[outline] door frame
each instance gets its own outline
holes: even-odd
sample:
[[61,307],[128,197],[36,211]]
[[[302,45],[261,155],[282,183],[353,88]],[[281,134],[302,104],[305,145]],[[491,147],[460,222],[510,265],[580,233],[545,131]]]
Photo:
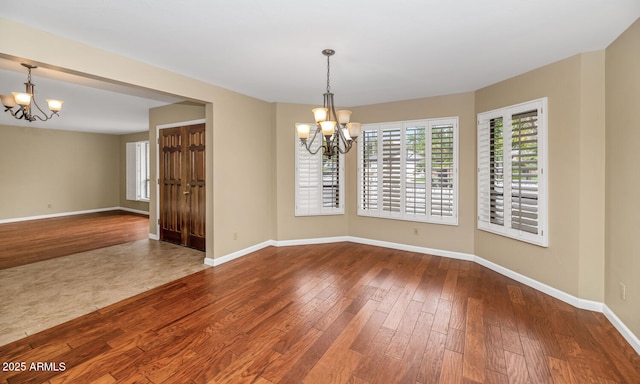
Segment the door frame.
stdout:
[[[206,119],[202,119],[192,120],[173,123],[157,125],[155,131],[156,135],[155,149],[156,147],[155,166],[155,181],[156,197],[155,201],[156,221],[156,236],[159,241],[160,235],[160,226],[159,222],[160,218],[160,188],[159,181],[160,153],[159,132],[161,129],[172,128],[191,125],[201,124],[205,124],[205,130],[206,128]],[[205,154],[207,150],[205,146]],[[205,253],[206,251],[206,244],[205,246]]]

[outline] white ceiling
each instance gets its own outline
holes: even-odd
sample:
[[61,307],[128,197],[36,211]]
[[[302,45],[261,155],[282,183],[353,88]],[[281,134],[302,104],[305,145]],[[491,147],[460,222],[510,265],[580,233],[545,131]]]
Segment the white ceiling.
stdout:
[[[320,54],[327,47],[337,51],[331,59],[331,87],[339,106],[353,106],[471,91],[581,52],[604,49],[640,16],[640,0],[393,0],[326,0],[314,3],[300,0],[115,0],[111,1],[43,0],[10,1],[2,6],[2,17],[151,64],[267,101],[319,104],[326,86],[326,58]],[[38,77],[39,68],[34,74],[34,81],[43,96],[65,99],[63,115],[68,124],[85,108],[105,109],[84,95],[88,92],[104,103],[116,102],[121,96],[116,93],[99,93],[88,87],[57,96],[64,89],[61,84],[48,84]],[[119,109],[139,107],[144,110],[162,101],[129,98],[109,111],[109,115],[119,114]],[[4,71],[0,71],[0,91],[9,86]],[[94,118],[86,124],[95,124],[103,118]],[[127,124],[124,119],[109,124]]]

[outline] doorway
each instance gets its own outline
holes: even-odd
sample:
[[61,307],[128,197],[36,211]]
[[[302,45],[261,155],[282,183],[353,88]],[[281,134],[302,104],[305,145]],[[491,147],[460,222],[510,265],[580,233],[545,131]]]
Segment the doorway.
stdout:
[[206,244],[205,240],[206,236],[205,228],[206,214],[205,171],[205,123],[158,129],[159,177],[159,236],[161,240],[204,251]]

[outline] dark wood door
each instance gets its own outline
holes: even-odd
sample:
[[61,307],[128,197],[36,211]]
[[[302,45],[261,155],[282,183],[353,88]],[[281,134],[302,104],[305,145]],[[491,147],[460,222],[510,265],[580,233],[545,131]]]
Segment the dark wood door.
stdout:
[[204,124],[193,125],[170,128],[160,130],[159,137],[160,168],[159,173],[160,194],[159,198],[160,204],[160,239],[166,241],[205,251],[205,221],[206,217],[205,192],[205,128]]

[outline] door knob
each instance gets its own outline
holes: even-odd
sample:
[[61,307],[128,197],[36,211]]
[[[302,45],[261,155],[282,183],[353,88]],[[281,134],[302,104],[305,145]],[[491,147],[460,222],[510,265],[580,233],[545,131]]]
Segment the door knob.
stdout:
[[186,195],[190,194],[192,192],[188,191],[184,191],[183,194]]

